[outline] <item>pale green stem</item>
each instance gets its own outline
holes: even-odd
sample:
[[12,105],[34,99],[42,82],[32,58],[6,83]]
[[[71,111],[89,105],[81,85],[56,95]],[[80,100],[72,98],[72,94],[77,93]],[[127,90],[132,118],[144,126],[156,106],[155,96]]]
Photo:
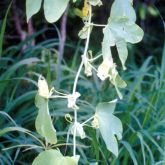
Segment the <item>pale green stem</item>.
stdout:
[[64,98],[64,99],[68,98],[68,95],[64,96],[57,95],[53,95],[49,97],[50,99],[55,98]]
[[107,25],[97,24],[91,23],[89,24],[97,27],[105,27]]
[[100,58],[101,56],[102,58],[102,54],[99,54],[99,55],[91,59],[88,60],[91,62],[92,62]]
[[[74,125],[75,125],[73,137],[73,155],[75,158],[76,154],[76,134],[77,130],[76,126],[77,120],[77,111],[78,110],[74,109]],[[72,90],[73,95],[75,94],[78,81],[78,79],[80,75],[81,70],[83,66],[83,58],[82,60],[77,73],[75,78],[73,88],[73,92]],[[88,55],[87,54],[89,44],[90,36],[90,28],[88,28],[88,32],[86,42],[85,49],[83,55],[84,56]],[[90,5],[89,18],[88,23],[91,24],[91,16],[92,10],[91,12],[91,7]]]
[[86,124],[86,123],[90,121],[95,117],[93,116],[91,117],[85,121],[81,124],[82,126]]

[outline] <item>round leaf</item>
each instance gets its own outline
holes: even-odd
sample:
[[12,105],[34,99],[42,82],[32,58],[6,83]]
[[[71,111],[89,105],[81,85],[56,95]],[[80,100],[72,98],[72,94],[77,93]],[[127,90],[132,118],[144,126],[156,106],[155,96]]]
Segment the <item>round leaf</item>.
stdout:
[[53,149],[49,150],[48,150],[41,153],[36,157],[32,164],[33,165],[77,165],[77,163],[73,158],[69,157],[64,157],[59,151],[55,150],[51,150]]
[[61,16],[64,12],[67,7],[67,6],[69,2],[69,0],[44,0],[44,12],[46,20],[51,23],[56,22]]

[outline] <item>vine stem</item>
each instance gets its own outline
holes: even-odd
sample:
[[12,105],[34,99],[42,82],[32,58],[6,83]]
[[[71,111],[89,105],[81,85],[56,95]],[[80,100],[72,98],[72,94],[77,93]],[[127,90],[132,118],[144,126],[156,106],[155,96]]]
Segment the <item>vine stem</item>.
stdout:
[[86,124],[86,123],[90,121],[95,117],[93,116],[91,117],[82,123],[82,126]]
[[[77,109],[74,109],[74,123],[75,127],[74,127],[73,142],[73,155],[75,158],[76,154],[76,138],[77,126],[76,128],[77,120]],[[82,68],[84,63],[83,62],[83,57],[82,60],[76,75],[74,82],[72,94],[74,95],[76,91],[78,81]],[[88,49],[89,45],[90,35],[90,28],[89,26],[88,30],[86,42],[84,51],[83,56],[86,56],[87,54]],[[90,5],[89,12],[89,18],[88,23],[91,24],[91,16],[92,10]]]

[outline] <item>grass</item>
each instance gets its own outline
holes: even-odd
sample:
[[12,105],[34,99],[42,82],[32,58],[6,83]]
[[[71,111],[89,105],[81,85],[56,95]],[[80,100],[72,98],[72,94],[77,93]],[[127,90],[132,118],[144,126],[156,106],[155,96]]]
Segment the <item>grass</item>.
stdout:
[[[158,48],[162,51],[161,64],[158,63],[158,58],[154,56],[148,56],[143,63],[137,64],[136,59],[130,57],[130,63],[126,72],[121,74],[128,84],[127,88],[122,91],[124,95],[124,99],[119,101],[116,111],[116,115],[121,119],[124,129],[123,138],[119,145],[119,157],[115,158],[106,148],[104,143],[98,132],[89,127],[85,127],[88,137],[84,140],[79,140],[78,152],[81,156],[80,164],[87,164],[96,162],[100,165],[160,165],[165,165],[165,103],[164,99],[165,95],[165,44],[164,47],[161,46]],[[34,123],[37,112],[34,102],[34,98],[36,93],[38,75],[41,74],[45,76],[51,86],[56,86],[56,58],[57,60],[56,49],[59,44],[58,38],[52,39],[48,39],[33,46],[29,45],[34,38],[46,33],[46,28],[35,33],[34,35],[17,45],[11,46],[3,50],[0,60],[0,124],[0,164],[5,165],[11,165],[16,164],[25,165],[29,165],[37,154],[42,150],[42,139],[37,135],[34,127]],[[112,98],[116,97],[116,91],[110,86],[108,82],[100,83],[94,74],[92,78],[87,79],[82,72],[78,87],[78,91],[83,94],[78,103],[80,104],[79,120],[83,121],[95,112],[95,106],[100,100],[107,101]],[[66,45],[66,52],[73,52],[74,56],[69,59],[65,58],[61,67],[63,79],[61,77],[60,90],[70,93],[77,68],[77,64],[81,62],[79,56],[82,52],[83,48],[81,42],[76,45],[68,43]],[[55,127],[58,132],[59,143],[65,143],[69,124],[65,119],[65,113],[73,114],[73,112],[68,110],[65,101],[60,100],[50,101],[50,110]],[[63,145],[59,147],[64,154],[72,155],[72,146],[68,146],[67,149]],[[135,46],[130,52],[132,56],[138,55],[138,57],[144,58]],[[29,46],[20,54],[21,48],[25,45]],[[72,138],[69,138],[69,143],[72,143]]]

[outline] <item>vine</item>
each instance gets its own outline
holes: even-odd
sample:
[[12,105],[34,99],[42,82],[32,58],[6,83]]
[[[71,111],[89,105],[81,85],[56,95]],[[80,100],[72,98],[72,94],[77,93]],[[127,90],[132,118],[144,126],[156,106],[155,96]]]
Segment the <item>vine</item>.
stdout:
[[[114,0],[111,10],[107,25],[96,24],[92,22],[92,7],[102,5],[102,0],[84,0],[84,5],[81,12],[84,26],[78,35],[82,39],[86,40],[84,52],[74,82],[72,92],[71,94],[62,93],[53,88],[49,90],[48,85],[44,77],[40,75],[38,82],[38,92],[36,96],[35,103],[38,109],[38,113],[35,124],[37,132],[45,139],[45,151],[41,152],[34,160],[33,165],[42,165],[55,163],[58,165],[62,164],[73,165],[78,164],[79,158],[80,156],[76,154],[77,145],[76,138],[78,136],[82,139],[86,137],[83,127],[86,123],[92,121],[91,123],[92,127],[99,130],[106,145],[108,150],[112,152],[117,158],[118,154],[118,149],[117,138],[119,141],[122,137],[123,128],[120,119],[113,115],[117,101],[117,99],[111,100],[113,101],[99,103],[96,107],[95,113],[88,119],[82,123],[79,123],[77,115],[79,108],[75,101],[82,95],[77,90],[77,86],[81,71],[84,66],[84,73],[87,77],[91,76],[95,71],[98,77],[102,81],[108,78],[110,82],[115,88],[119,98],[122,99],[122,95],[119,88],[126,88],[126,83],[119,75],[116,64],[114,61],[110,48],[116,46],[123,70],[127,70],[125,64],[128,55],[127,44],[128,42],[134,44],[140,42],[143,37],[143,31],[136,23],[136,15],[133,6],[133,0]],[[58,147],[57,142],[56,131],[53,125],[49,111],[48,103],[49,99],[67,99],[68,103],[68,107],[74,111],[74,121],[71,125],[69,133],[73,134],[73,157],[63,156],[58,149],[49,149],[48,144]],[[64,12],[68,5],[69,0],[44,0],[43,4],[45,17],[48,22],[52,23],[58,20]],[[91,32],[93,27],[98,27],[103,28],[102,54],[92,58],[92,53],[88,50]],[[27,21],[35,14],[38,12],[42,4],[42,0],[26,0],[26,7]],[[92,63],[99,58],[102,58],[102,63],[97,67]],[[72,1],[76,4],[76,0]],[[68,118],[70,118],[69,114]]]

